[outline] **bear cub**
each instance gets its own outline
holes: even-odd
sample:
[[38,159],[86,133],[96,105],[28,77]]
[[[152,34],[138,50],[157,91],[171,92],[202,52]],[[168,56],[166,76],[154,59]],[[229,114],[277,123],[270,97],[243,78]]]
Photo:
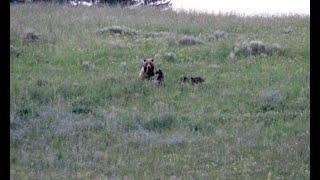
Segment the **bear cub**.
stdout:
[[156,70],[155,74],[156,76],[156,80],[155,78],[154,82],[159,85],[163,84],[164,80],[164,74],[161,69],[157,69],[159,70]]
[[190,78],[186,76],[182,76],[180,79],[180,81],[184,83],[192,81],[191,82],[193,86],[198,85],[205,81],[202,77],[198,76],[191,76]]
[[192,86],[193,85],[197,85],[205,81],[204,80],[202,77],[198,76],[193,76],[195,77],[191,77]]

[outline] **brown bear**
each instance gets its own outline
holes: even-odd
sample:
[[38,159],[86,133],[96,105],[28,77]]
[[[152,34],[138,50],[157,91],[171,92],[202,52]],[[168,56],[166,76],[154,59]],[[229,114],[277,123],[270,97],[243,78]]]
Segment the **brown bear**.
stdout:
[[164,80],[164,74],[161,69],[157,69],[159,70],[156,70],[155,74],[156,76],[156,80],[155,78],[154,82],[159,85],[163,84]]
[[189,78],[186,76],[182,76],[181,78],[180,76],[180,81],[184,83],[189,81]]
[[190,82],[191,80],[192,85],[198,85],[203,82],[204,82],[204,79],[202,77],[198,76],[191,76],[190,78],[186,76],[182,76],[181,78],[180,76],[180,81],[183,83]]
[[205,81],[204,80],[202,77],[198,76],[193,76],[195,77],[191,77],[192,86],[193,85],[197,85]]
[[142,76],[147,79],[149,79],[155,75],[155,71],[154,60],[153,58],[148,58],[150,59],[144,59],[143,62],[142,66],[140,70],[139,77],[143,77]]

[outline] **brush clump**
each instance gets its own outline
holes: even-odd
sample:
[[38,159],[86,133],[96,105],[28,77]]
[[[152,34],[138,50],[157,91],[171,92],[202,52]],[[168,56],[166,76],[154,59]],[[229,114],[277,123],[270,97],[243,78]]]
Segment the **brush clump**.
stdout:
[[101,29],[97,31],[98,34],[102,34],[109,33],[113,34],[128,35],[138,35],[138,32],[136,30],[123,26],[112,26],[110,27],[106,27]]
[[193,36],[185,36],[179,40],[179,44],[184,45],[197,45],[204,44],[204,42],[198,38]]
[[10,55],[12,55],[18,57],[20,54],[19,49],[13,45],[10,45]]
[[209,35],[206,39],[208,40],[206,41],[213,42],[217,41],[225,37],[227,34],[226,32],[221,30],[218,30],[214,32],[213,35]]
[[283,32],[287,34],[289,34],[293,32],[292,27],[290,26],[286,27],[288,28],[284,28]]
[[32,28],[28,28],[25,30],[25,34],[24,39],[26,42],[30,42],[35,43],[40,41],[41,39],[41,35],[42,37],[41,33],[40,33],[34,29]]
[[225,37],[227,34],[225,31],[224,31],[219,30],[215,31],[213,35],[214,35],[216,41],[217,40],[218,40]]
[[284,52],[284,49],[282,45],[278,43],[268,44],[270,43],[265,43],[259,40],[254,40],[256,41],[251,41],[249,42],[245,41],[239,46],[240,45],[235,45],[231,51],[229,55],[230,60],[231,59],[234,59],[239,56],[243,56],[258,55],[265,56],[275,54],[275,53],[280,54]]

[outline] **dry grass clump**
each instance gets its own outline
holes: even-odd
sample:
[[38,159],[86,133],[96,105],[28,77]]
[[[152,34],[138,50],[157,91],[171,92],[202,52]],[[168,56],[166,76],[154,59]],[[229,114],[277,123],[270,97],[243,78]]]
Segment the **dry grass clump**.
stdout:
[[184,45],[197,45],[204,44],[204,42],[198,38],[193,36],[185,36],[179,40],[179,44]]
[[226,36],[228,34],[224,31],[218,30],[214,32],[214,36],[216,40],[220,39]]
[[258,98],[260,101],[269,103],[272,102],[276,102],[280,100],[281,98],[281,96],[278,91],[274,90],[267,90],[260,92],[260,93],[258,97]]
[[285,106],[283,102],[281,101],[284,99],[279,92],[280,91],[274,90],[265,90],[260,92],[257,98],[259,106],[260,106],[261,110],[266,111],[275,110],[279,110],[283,108]]
[[16,47],[12,45],[10,45],[10,55],[19,56],[20,54],[20,53],[17,47]]
[[106,33],[116,34],[127,35],[138,35],[138,32],[136,30],[123,26],[111,26],[113,27],[109,27],[103,28],[97,31],[97,33],[103,34]]
[[208,38],[207,36],[207,40],[210,42],[213,42],[223,38],[227,35],[227,32],[220,30],[218,30],[214,32],[212,36],[211,34]]
[[288,34],[293,32],[292,27],[290,26],[284,29],[284,33]]
[[41,35],[42,37],[41,33],[40,33],[34,29],[32,28],[28,28],[25,30],[25,34],[24,39],[26,42],[30,42],[35,43],[40,41],[41,39]]

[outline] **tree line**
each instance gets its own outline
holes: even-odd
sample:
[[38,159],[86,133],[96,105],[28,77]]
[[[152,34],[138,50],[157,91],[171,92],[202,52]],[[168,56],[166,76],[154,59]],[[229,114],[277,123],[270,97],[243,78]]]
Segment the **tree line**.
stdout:
[[[137,4],[141,5],[145,5],[164,6],[171,6],[171,0],[81,0],[80,1],[93,2],[95,2],[108,4],[112,5],[116,4],[127,5],[137,5]],[[59,3],[66,3],[72,1],[73,0],[11,0],[9,1],[12,2],[22,2],[20,3],[27,2],[42,2]],[[74,0],[73,1],[79,1],[80,0],[76,0]]]

